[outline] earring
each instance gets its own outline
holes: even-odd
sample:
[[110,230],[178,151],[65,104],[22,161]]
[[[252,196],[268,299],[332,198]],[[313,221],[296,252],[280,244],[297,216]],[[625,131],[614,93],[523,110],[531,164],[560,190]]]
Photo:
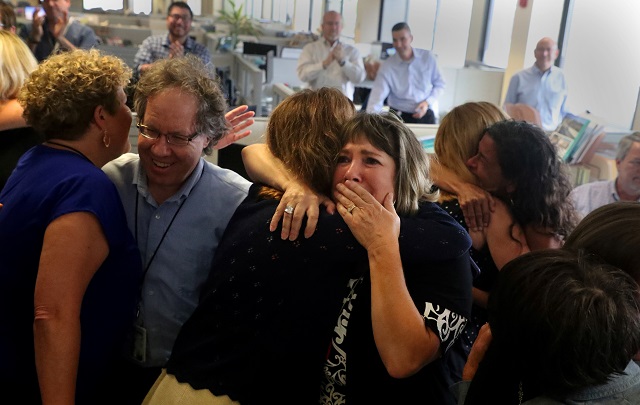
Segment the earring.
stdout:
[[108,148],[109,148],[110,144],[110,137],[107,136],[107,132],[106,129],[104,131],[103,138],[102,140],[105,147]]

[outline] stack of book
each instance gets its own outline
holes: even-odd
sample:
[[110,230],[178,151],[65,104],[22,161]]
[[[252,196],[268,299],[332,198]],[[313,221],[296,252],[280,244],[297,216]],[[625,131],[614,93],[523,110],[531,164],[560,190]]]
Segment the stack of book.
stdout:
[[603,125],[597,122],[584,117],[571,114],[567,114],[556,130],[550,132],[549,136],[552,142],[556,147],[559,156],[566,162],[572,164],[588,164],[592,157],[599,149],[606,134]]
[[548,132],[549,137],[556,147],[558,155],[569,164],[574,186],[597,180],[601,180],[613,177],[617,171],[615,161],[619,142],[624,137],[632,133],[633,131],[606,124],[604,120],[587,112],[582,116],[567,114],[556,130]]

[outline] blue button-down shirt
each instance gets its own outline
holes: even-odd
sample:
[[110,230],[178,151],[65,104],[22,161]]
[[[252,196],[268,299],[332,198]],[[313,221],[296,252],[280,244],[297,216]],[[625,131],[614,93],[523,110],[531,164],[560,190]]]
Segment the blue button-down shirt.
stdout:
[[388,96],[388,105],[396,110],[408,113],[414,113],[418,104],[426,100],[437,118],[438,116],[437,98],[444,92],[445,82],[437,65],[436,59],[430,51],[413,48],[413,59],[404,62],[397,53],[385,60],[378,71],[368,102],[367,111],[372,112],[378,112],[382,109],[384,101]]
[[543,128],[548,131],[556,129],[566,114],[567,84],[563,73],[560,68],[553,66],[545,72],[540,71],[536,65],[516,73],[512,76],[505,99],[505,103],[521,103],[526,104],[534,108],[539,112]]
[[214,255],[228,222],[238,206],[246,197],[251,184],[235,172],[214,165],[202,159],[177,193],[158,206],[148,189],[146,174],[141,167],[138,155],[126,154],[107,164],[103,169],[117,187],[126,213],[129,227],[136,237],[146,271],[141,292],[139,324],[146,329],[147,341],[147,360],[144,366],[164,366],[170,355],[175,340],[182,325],[191,315],[199,302],[200,291],[210,272]]
[[[135,70],[138,75],[140,72],[140,65],[149,64],[161,59],[169,58],[171,41],[168,34],[164,35],[157,35],[146,38],[140,46],[138,51],[135,56],[134,60]],[[197,43],[193,38],[188,37],[183,46],[185,54],[193,54],[199,57],[206,66],[214,73],[215,69],[211,61],[211,55],[208,49],[204,45]]]

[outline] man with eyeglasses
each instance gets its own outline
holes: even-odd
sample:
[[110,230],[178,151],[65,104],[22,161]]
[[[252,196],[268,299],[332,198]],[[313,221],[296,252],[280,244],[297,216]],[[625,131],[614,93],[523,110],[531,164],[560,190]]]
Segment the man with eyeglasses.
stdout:
[[89,27],[70,17],[69,12],[72,0],[40,0],[39,3],[44,11],[43,16],[39,7],[34,11],[31,26],[26,26],[21,30],[20,35],[27,43],[38,61],[42,61],[51,55],[63,51],[70,51],[78,48],[89,49],[97,45],[99,41],[94,31]]
[[213,72],[216,72],[211,61],[211,55],[208,49],[203,45],[196,42],[189,34],[193,18],[192,10],[186,2],[179,1],[171,3],[168,9],[167,20],[168,35],[156,35],[146,38],[140,46],[138,51],[134,59],[136,77],[138,77],[148,69],[153,62],[163,59],[181,57],[187,54],[193,54],[200,58],[205,65]]
[[[138,154],[126,154],[102,167],[118,189],[127,217],[129,227],[138,242],[143,264],[143,274],[137,318],[125,358],[105,395],[116,395],[106,403],[140,404],[170,356],[174,341],[182,324],[189,318],[199,301],[201,288],[208,276],[218,244],[233,213],[247,195],[250,183],[238,174],[208,162],[201,156],[211,153],[213,147],[230,141],[226,112],[227,105],[216,78],[194,54],[179,58],[164,59],[153,64],[140,79],[135,89],[134,106],[138,116]],[[236,114],[228,113],[233,136],[244,129],[243,121],[254,113]]]
[[616,159],[617,177],[612,180],[600,181],[587,183],[579,186],[574,189],[571,194],[575,206],[580,216],[584,217],[592,211],[602,206],[619,201],[640,201],[640,132],[637,131],[622,138],[618,144]]

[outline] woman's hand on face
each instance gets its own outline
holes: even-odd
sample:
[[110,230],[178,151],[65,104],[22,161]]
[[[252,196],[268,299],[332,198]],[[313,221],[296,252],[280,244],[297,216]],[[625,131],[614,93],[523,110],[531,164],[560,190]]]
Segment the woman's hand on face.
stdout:
[[311,237],[315,231],[318,222],[320,206],[324,205],[329,213],[335,213],[335,204],[327,197],[316,192],[304,184],[295,182],[291,182],[287,187],[274,214],[270,223],[270,228],[271,232],[276,230],[281,219],[282,223],[281,238],[284,240],[288,239],[292,241],[298,238],[300,230],[305,214],[307,218],[307,222],[304,233],[305,238]]
[[400,219],[395,210],[393,203],[393,193],[386,194],[382,205],[366,190],[355,182],[348,180],[344,183],[340,183],[336,187],[335,197],[337,209],[360,244],[369,251],[390,242],[397,243],[400,232]]
[[253,118],[255,114],[253,111],[248,111],[248,105],[242,105],[226,113],[225,117],[231,128],[228,134],[223,138],[218,141],[218,142],[213,148],[218,150],[223,148],[240,140],[251,134],[251,130],[246,129],[254,123],[254,119]]
[[481,327],[477,337],[473,344],[466,363],[463,369],[462,378],[463,381],[469,381],[473,380],[474,376],[490,345],[492,340],[492,333],[488,323]]
[[465,219],[468,228],[473,231],[480,231],[489,225],[491,213],[494,209],[495,203],[491,194],[479,187],[469,183],[465,183],[465,186],[459,190],[457,197]]

